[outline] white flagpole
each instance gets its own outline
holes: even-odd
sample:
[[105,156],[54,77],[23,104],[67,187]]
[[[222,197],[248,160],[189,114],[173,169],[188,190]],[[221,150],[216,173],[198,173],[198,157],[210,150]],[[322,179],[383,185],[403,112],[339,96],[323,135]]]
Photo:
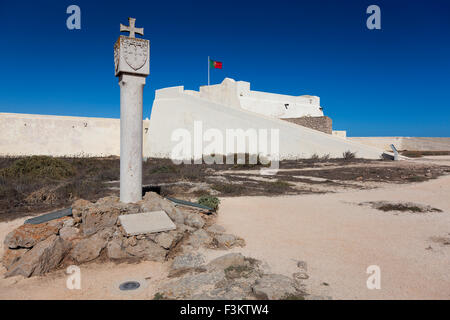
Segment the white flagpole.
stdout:
[[210,84],[210,58],[208,55],[208,87]]

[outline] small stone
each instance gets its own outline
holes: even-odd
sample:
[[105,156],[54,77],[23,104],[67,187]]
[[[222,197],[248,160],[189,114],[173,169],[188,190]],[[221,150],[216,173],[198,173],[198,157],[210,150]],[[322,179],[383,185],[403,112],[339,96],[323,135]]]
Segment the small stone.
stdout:
[[163,286],[157,291],[163,294],[166,298],[173,299],[188,299],[193,296],[196,296],[214,288],[218,284],[225,280],[225,275],[224,271],[216,271],[214,272],[206,272],[195,274],[188,274],[186,275],[163,284]]
[[140,203],[142,212],[146,212],[162,210],[166,212],[173,222],[177,224],[184,224],[184,215],[178,208],[177,209],[173,203],[154,192],[147,192],[139,203]]
[[240,266],[245,265],[245,257],[240,253],[230,253],[219,257],[211,261],[207,266],[208,270],[217,269],[223,270],[231,266]]
[[79,233],[79,229],[74,227],[68,226],[67,226],[60,229],[59,234],[62,239],[68,241],[70,241],[78,237]]
[[82,263],[94,260],[99,256],[102,249],[105,248],[107,241],[103,235],[99,233],[88,238],[84,239],[77,243],[73,250],[71,252],[71,257],[79,263]]
[[226,232],[225,228],[219,225],[215,224],[214,224],[210,226],[206,229],[209,232],[216,234],[221,234]]
[[218,248],[228,249],[236,245],[238,245],[243,246],[244,242],[243,239],[240,239],[234,235],[230,234],[216,234],[214,237],[215,240]]
[[304,280],[309,279],[309,275],[305,272],[298,272],[293,274],[294,279],[299,280]]
[[255,284],[252,288],[253,292],[258,299],[271,300],[275,300],[282,299],[290,295],[297,295],[298,293],[295,282],[291,279],[283,275],[275,274],[264,275],[255,282]]
[[114,239],[109,242],[108,243],[106,247],[106,251],[108,258],[113,260],[116,259],[124,259],[130,257],[125,251],[122,247],[122,242],[117,238],[115,239]]
[[75,223],[74,219],[73,218],[70,218],[66,219],[63,223],[63,227],[73,227]]
[[171,234],[164,232],[157,235],[155,241],[157,243],[161,246],[166,249],[170,249],[171,248],[173,244],[175,239],[174,238]]
[[211,243],[212,239],[206,231],[202,229],[198,229],[198,230],[191,234],[188,240],[187,244],[190,245],[195,248],[198,248],[203,245],[207,245],[207,244]]
[[93,204],[89,201],[82,199],[77,199],[72,205],[72,214],[74,218],[74,220],[77,220],[79,217],[81,222],[81,217],[84,210],[85,210],[90,206]]
[[96,204],[89,207],[82,213],[82,221],[81,225],[84,235],[91,235],[103,229],[115,226],[116,222],[117,222],[120,211],[117,207],[113,207],[106,205],[110,202],[100,202],[101,198]]
[[169,273],[169,277],[179,276],[187,272],[198,269],[204,264],[205,258],[203,254],[197,253],[188,253],[175,257],[170,269]]
[[131,247],[131,246],[126,247],[125,250],[127,253],[134,257],[141,258],[152,261],[164,261],[167,253],[167,251],[157,244],[147,239],[137,240],[137,245]]
[[137,241],[136,237],[132,236],[130,237],[125,239],[124,241],[124,245],[127,246],[135,246],[137,245]]
[[303,261],[298,261],[297,263],[297,267],[302,270],[305,271],[307,271],[307,262]]
[[11,266],[19,260],[25,253],[29,251],[29,249],[23,249],[25,248],[19,249],[12,249],[6,248],[4,253],[3,255],[2,262],[4,266],[7,270],[9,270]]
[[203,227],[205,223],[203,219],[199,215],[195,213],[190,212],[185,214],[184,223],[188,226],[199,229]]

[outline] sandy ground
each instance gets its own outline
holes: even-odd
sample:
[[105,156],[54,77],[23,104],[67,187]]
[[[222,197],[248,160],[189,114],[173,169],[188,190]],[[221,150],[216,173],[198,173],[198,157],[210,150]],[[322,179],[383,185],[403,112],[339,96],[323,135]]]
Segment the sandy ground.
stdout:
[[[279,197],[274,198],[260,197],[250,197],[230,198],[222,200],[218,223],[222,225],[230,232],[245,238],[247,246],[239,251],[247,255],[266,261],[273,272],[289,275],[298,271],[296,261],[307,261],[310,279],[305,280],[309,293],[330,296],[334,299],[450,299],[450,247],[432,241],[430,237],[450,237],[450,175],[438,179],[427,182],[408,185],[396,185],[374,190],[357,191],[334,194]],[[408,213],[390,213],[356,205],[360,202],[381,200],[394,201],[409,201],[429,205],[441,209],[443,213],[412,214]],[[369,276],[366,272],[369,265],[378,265],[381,271],[381,289],[368,290],[366,283]]]
[[[450,246],[433,242],[431,237],[450,237],[450,175],[438,179],[416,184],[384,186],[374,190],[352,190],[331,194],[286,196],[282,197],[243,197],[222,199],[218,220],[229,232],[242,237],[246,240],[246,247],[232,250],[265,261],[269,271],[289,275],[298,271],[297,261],[307,261],[309,278],[305,282],[307,291],[315,295],[329,296],[336,299],[450,299]],[[0,267],[0,299],[152,299],[158,285],[167,275],[169,263],[144,262],[137,264],[94,263],[81,266],[81,290],[69,290],[66,286],[67,275],[61,270],[45,276],[26,279],[19,277],[3,279],[5,268]],[[441,213],[416,214],[383,212],[364,206],[357,206],[359,202],[380,200],[397,201],[409,201],[429,205],[441,209]],[[378,265],[381,270],[381,290],[368,290],[366,284],[368,276],[366,269],[371,265]],[[144,287],[134,292],[123,293],[117,289],[120,282],[133,279],[140,280]],[[0,223],[0,239],[4,239],[7,233],[21,224],[27,217]],[[226,252],[223,251],[203,250],[209,260]],[[439,157],[440,164],[450,164],[450,158]],[[434,159],[423,159],[418,161],[437,161]],[[0,241],[0,255],[4,250]]]

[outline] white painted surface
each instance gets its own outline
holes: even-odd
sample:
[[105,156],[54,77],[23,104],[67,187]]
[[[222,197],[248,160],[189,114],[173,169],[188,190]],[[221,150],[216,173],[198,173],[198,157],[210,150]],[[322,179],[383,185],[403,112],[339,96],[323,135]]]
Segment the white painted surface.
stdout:
[[279,118],[292,118],[308,116],[324,116],[320,103],[320,98],[316,96],[291,96],[250,90],[250,82],[240,81],[236,81],[227,77],[221,84],[200,87],[200,92],[188,91],[189,94],[217,103],[243,109],[268,116]]
[[332,135],[335,136],[346,139],[346,131],[344,130],[332,130]]
[[450,137],[348,137],[347,139],[360,143],[379,148],[387,151],[391,151],[390,145],[394,144],[397,150],[424,151],[450,151]]
[[[298,158],[308,158],[315,154],[320,156],[327,155],[331,157],[342,157],[343,152],[350,150],[360,157],[366,158],[379,159],[382,150],[350,141],[291,123],[280,119],[256,113],[240,108],[232,103],[231,105],[215,103],[207,99],[202,95],[191,91],[185,92],[181,86],[157,90],[151,116],[147,143],[144,147],[152,157],[170,157],[173,149],[180,142],[171,140],[172,133],[177,129],[187,130],[194,138],[194,122],[202,120],[203,128],[203,133],[209,129],[217,129],[225,138],[227,129],[264,129],[268,130],[279,129],[279,151],[281,159]],[[235,147],[234,151],[240,153],[250,151],[247,144],[242,148]],[[194,150],[194,139],[192,138],[190,149]],[[222,95],[223,99],[226,99],[226,95]],[[203,143],[204,147],[210,143]]]
[[64,156],[118,156],[120,153],[120,119],[63,116],[23,114],[9,113],[0,113],[0,156],[17,155],[41,155]]
[[142,199],[142,176],[143,140],[142,136],[143,128],[143,109],[142,105],[143,101],[143,88],[145,84],[145,78],[140,76],[122,74],[119,79],[120,91],[121,116],[120,123],[120,196],[121,202],[127,203],[136,202]]
[[143,234],[160,232],[172,230],[176,230],[176,226],[164,211],[152,211],[154,212],[149,212],[134,214],[120,215],[119,218],[121,224],[128,236]]

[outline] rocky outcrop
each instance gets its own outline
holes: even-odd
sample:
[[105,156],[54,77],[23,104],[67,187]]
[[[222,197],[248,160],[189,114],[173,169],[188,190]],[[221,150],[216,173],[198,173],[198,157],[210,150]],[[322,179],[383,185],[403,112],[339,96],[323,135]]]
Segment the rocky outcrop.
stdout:
[[106,229],[88,238],[83,239],[78,242],[71,252],[71,258],[75,260],[78,263],[82,263],[94,260],[99,256],[102,249],[105,248],[109,238],[112,236],[113,230],[111,229]]
[[18,260],[7,268],[8,271],[5,275],[6,277],[18,275],[22,275],[26,277],[38,275],[41,275],[57,267],[60,263],[70,248],[70,244],[60,238],[59,236],[51,235],[51,236],[35,245],[32,249],[23,254]]
[[47,238],[52,235],[57,234],[62,227],[65,218],[60,218],[62,219],[55,220],[45,223],[37,225],[29,224],[25,224],[19,227],[8,234],[5,238],[4,243],[7,247],[11,249],[22,248],[31,248],[41,241]]
[[[74,263],[79,264],[90,262],[102,257],[115,261],[127,260],[132,261],[142,260],[163,261],[172,258],[178,254],[191,252],[201,247],[216,248],[228,248],[239,244],[239,238],[224,233],[221,227],[208,224],[201,214],[192,210],[182,210],[178,208],[171,202],[150,191],[137,203],[124,204],[120,202],[118,197],[111,196],[100,199],[95,203],[84,200],[78,200],[73,203],[72,210],[73,217],[67,217],[36,225],[24,225],[9,233],[5,239],[5,253],[2,261],[8,271],[7,275],[14,275],[21,274],[27,277],[45,273],[58,267]],[[152,210],[164,210],[176,225],[176,229],[170,231],[132,236],[127,235],[120,224],[119,215],[137,213]],[[193,268],[198,271],[194,265],[200,264],[192,257],[193,266],[189,267],[189,257],[177,258],[173,268],[173,276],[183,273],[188,269]]]
[[272,274],[264,274],[260,268],[261,262],[257,260],[245,257],[239,253],[232,253],[221,256],[213,260],[209,263],[205,265],[203,255],[190,253],[175,258],[170,271],[170,275],[175,278],[166,282],[161,285],[158,291],[158,295],[168,299],[203,299],[232,300],[255,299],[290,299],[292,298],[303,299],[306,294],[301,289],[295,280],[282,275]]
[[169,273],[169,277],[179,276],[187,272],[203,270],[201,267],[205,264],[205,258],[203,254],[190,252],[185,254],[175,257],[170,269]]
[[252,288],[254,294],[258,299],[271,300],[286,299],[298,295],[298,291],[296,282],[292,279],[286,276],[277,274],[266,274],[268,275],[263,275],[260,279],[256,280],[255,284]]

